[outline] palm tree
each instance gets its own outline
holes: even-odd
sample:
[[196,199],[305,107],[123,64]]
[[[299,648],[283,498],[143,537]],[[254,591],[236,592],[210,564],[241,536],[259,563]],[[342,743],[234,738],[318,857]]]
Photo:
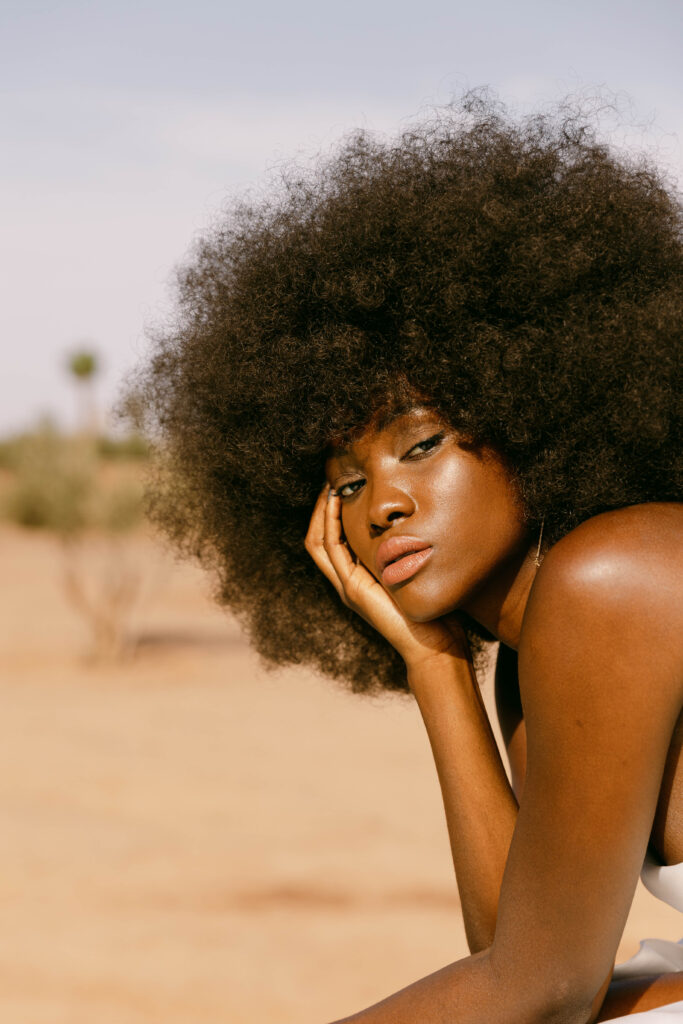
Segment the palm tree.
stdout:
[[99,368],[98,359],[95,352],[84,349],[75,351],[69,356],[67,365],[70,372],[76,381],[79,392],[80,418],[82,432],[86,435],[95,437],[98,429],[98,418],[94,387],[94,380]]

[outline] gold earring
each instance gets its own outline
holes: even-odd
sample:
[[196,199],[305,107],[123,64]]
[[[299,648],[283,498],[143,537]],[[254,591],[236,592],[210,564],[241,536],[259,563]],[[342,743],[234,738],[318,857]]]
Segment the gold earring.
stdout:
[[541,524],[538,541],[538,543],[534,559],[534,563],[536,567],[540,567],[542,561],[541,556],[541,550],[545,517],[543,517]]

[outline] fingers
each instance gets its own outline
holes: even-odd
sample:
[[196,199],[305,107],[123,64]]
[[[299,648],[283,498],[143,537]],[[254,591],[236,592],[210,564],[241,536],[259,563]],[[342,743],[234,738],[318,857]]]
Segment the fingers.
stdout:
[[341,518],[341,499],[331,491],[324,511],[324,546],[329,559],[343,586],[357,565],[344,539]]
[[330,489],[329,484],[326,484],[317,499],[311,518],[305,541],[306,550],[314,557],[314,553],[318,548],[323,546],[324,538],[324,514],[327,501],[327,496]]
[[326,549],[326,517],[330,487],[328,483],[323,489],[316,502],[305,541],[305,547],[318,567],[333,585],[343,599],[344,595],[343,586]]

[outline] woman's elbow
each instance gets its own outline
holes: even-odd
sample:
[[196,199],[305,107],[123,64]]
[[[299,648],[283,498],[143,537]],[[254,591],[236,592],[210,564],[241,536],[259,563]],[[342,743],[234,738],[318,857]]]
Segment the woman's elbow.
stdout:
[[509,996],[510,1020],[527,1024],[592,1024],[596,1019],[604,993],[597,994],[592,988],[567,976],[553,978],[553,971],[548,969],[550,965],[546,962],[538,964],[534,969],[517,969],[512,977],[509,969],[500,973],[495,983]]
[[576,1000],[568,999],[562,1003],[554,1006],[549,1015],[539,1016],[538,1020],[539,1024],[575,1024],[591,1024],[595,1019],[595,1014],[591,1005],[586,1005],[585,1002],[577,1002]]
[[574,991],[563,990],[555,992],[546,992],[534,1000],[534,1007],[528,1020],[534,1024],[589,1024],[596,1019],[592,1000],[583,998]]

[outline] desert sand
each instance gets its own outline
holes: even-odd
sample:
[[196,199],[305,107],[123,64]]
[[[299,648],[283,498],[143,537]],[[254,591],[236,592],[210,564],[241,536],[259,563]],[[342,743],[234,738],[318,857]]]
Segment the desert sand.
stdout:
[[[3,740],[0,749],[0,1020],[20,1024],[319,1024],[346,1015],[467,952],[435,773],[416,707],[408,698],[359,698],[303,670],[266,674],[246,644],[237,626],[211,603],[205,578],[194,567],[177,565],[144,533],[125,541],[126,553],[143,577],[144,589],[130,616],[129,631],[138,648],[119,664],[90,663],[84,621],[64,599],[60,546],[49,535],[4,527],[0,531]],[[639,888],[618,957],[630,956],[644,935],[680,938],[681,917]]]

